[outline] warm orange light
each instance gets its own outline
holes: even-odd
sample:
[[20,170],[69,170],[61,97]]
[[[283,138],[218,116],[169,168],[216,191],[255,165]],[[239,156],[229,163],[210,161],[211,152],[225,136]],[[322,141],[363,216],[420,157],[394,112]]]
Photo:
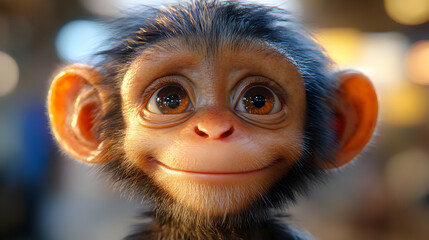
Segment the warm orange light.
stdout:
[[407,25],[416,25],[421,24],[429,20],[429,0],[384,0],[384,3],[387,14],[395,21],[402,24]]
[[384,94],[381,99],[382,119],[384,119],[384,122],[394,125],[403,126],[415,126],[425,121],[425,112],[427,111],[426,96],[424,90],[420,87],[410,83],[406,83],[405,80],[402,85],[397,86],[396,88],[392,89]]
[[409,51],[407,60],[406,65],[409,76],[412,81],[418,84],[429,85],[429,41],[421,41],[414,44]]
[[355,62],[359,55],[361,50],[361,45],[363,37],[362,33],[356,29],[348,28],[332,28],[328,29],[317,29],[316,34],[317,39],[321,45],[325,48],[329,56],[339,65],[347,65]]

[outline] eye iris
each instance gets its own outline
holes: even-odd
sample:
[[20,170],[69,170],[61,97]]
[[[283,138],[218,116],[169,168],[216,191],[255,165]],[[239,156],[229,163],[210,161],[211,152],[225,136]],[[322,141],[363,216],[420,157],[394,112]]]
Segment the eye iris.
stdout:
[[265,87],[260,86],[256,86],[248,89],[243,95],[242,99],[245,110],[249,113],[254,114],[269,114],[272,109],[273,109],[274,103],[274,96],[272,92],[268,89]]
[[177,114],[187,110],[189,103],[189,98],[185,90],[181,86],[177,85],[172,85],[170,86],[166,86],[161,89],[158,93],[156,97],[156,103],[160,111],[165,114]]

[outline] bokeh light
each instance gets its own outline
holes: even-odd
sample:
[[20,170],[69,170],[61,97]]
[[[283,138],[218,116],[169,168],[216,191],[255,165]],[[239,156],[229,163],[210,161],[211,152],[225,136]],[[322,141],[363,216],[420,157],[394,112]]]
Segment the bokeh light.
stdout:
[[78,62],[82,61],[86,62],[90,61],[92,56],[95,52],[100,50],[101,44],[108,36],[108,32],[104,25],[100,23],[94,21],[82,20],[75,20],[68,23],[61,28],[56,38],[56,48],[58,56],[65,62]]
[[421,24],[429,20],[429,0],[384,0],[384,3],[387,14],[395,21],[402,24],[409,25],[416,25]]
[[407,62],[407,71],[411,80],[412,81],[418,84],[429,85],[429,41],[421,41],[414,44],[409,51]]
[[328,55],[333,59],[336,64],[342,68],[349,69],[355,69],[361,71],[369,76],[379,91],[386,91],[397,86],[404,78],[404,74],[403,60],[406,56],[409,44],[409,40],[402,34],[398,32],[368,33],[364,33],[352,28],[331,28],[329,29],[320,29],[314,32],[318,40],[325,49]]
[[11,56],[4,52],[0,51],[0,97],[7,95],[15,89],[18,83],[19,77],[19,70],[18,66],[16,62]]
[[394,88],[384,94],[381,100],[383,114],[385,121],[393,125],[399,126],[410,127],[418,125],[423,123],[425,119],[425,109],[427,109],[426,99],[426,95],[424,90],[413,84],[403,81],[402,85],[398,85]]
[[382,97],[383,94],[395,89],[405,81],[405,75],[404,62],[409,46],[409,40],[403,33],[397,32],[379,32],[377,33],[366,33],[362,43],[363,47],[355,66],[351,66],[355,69],[362,71],[370,77]]
[[356,29],[348,28],[332,28],[328,29],[320,29],[316,31],[317,38],[320,43],[325,49],[330,57],[339,65],[350,65],[358,58],[361,51],[361,44],[363,37],[362,33]]

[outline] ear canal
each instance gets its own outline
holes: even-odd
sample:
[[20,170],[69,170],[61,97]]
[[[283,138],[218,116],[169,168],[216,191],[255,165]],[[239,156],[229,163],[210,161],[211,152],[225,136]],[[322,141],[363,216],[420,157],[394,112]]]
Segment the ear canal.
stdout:
[[99,115],[102,111],[102,102],[99,91],[95,88],[94,84],[98,81],[99,75],[97,71],[87,66],[81,65],[74,65],[63,70],[55,77],[50,88],[48,100],[48,108],[50,121],[53,133],[56,139],[64,150],[73,157],[84,162],[92,163],[101,162],[97,158],[100,142],[97,135],[94,131],[94,125],[99,119]]
[[341,167],[355,158],[365,147],[371,138],[376,126],[378,115],[378,102],[374,87],[369,79],[361,73],[352,71],[344,71],[338,73],[339,83],[338,93],[332,106],[336,112],[335,117],[335,123],[333,129],[337,134],[338,151],[336,152],[334,161],[329,163],[324,164],[324,168],[329,169]]

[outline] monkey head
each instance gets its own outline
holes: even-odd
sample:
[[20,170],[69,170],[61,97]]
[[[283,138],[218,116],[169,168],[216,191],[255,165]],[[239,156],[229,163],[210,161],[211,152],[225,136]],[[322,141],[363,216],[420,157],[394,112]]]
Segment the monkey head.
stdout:
[[[329,60],[312,40],[289,28],[277,29],[255,17],[247,19],[247,30],[239,29],[233,22],[224,28],[219,21],[220,15],[209,9],[200,15],[211,21],[192,22],[192,10],[182,13],[180,21],[170,17],[178,12],[168,10],[157,13],[152,22],[137,24],[137,32],[127,40],[127,47],[121,42],[117,47],[103,53],[106,60],[98,66],[73,65],[61,70],[52,83],[48,100],[48,109],[53,132],[61,147],[73,157],[84,162],[98,164],[117,182],[119,187],[127,190],[135,197],[147,196],[154,201],[157,210],[172,215],[191,213],[197,216],[223,217],[259,213],[264,214],[266,208],[276,207],[295,198],[296,193],[327,170],[345,165],[360,153],[372,136],[377,117],[377,101],[374,89],[368,78],[358,72],[328,70]],[[262,11],[231,4],[241,11]],[[259,36],[260,31],[265,31],[272,39]],[[152,41],[155,32],[166,33]],[[182,27],[184,31],[167,32]],[[193,27],[195,31],[186,31],[185,27]],[[237,16],[233,21],[245,21]]]

